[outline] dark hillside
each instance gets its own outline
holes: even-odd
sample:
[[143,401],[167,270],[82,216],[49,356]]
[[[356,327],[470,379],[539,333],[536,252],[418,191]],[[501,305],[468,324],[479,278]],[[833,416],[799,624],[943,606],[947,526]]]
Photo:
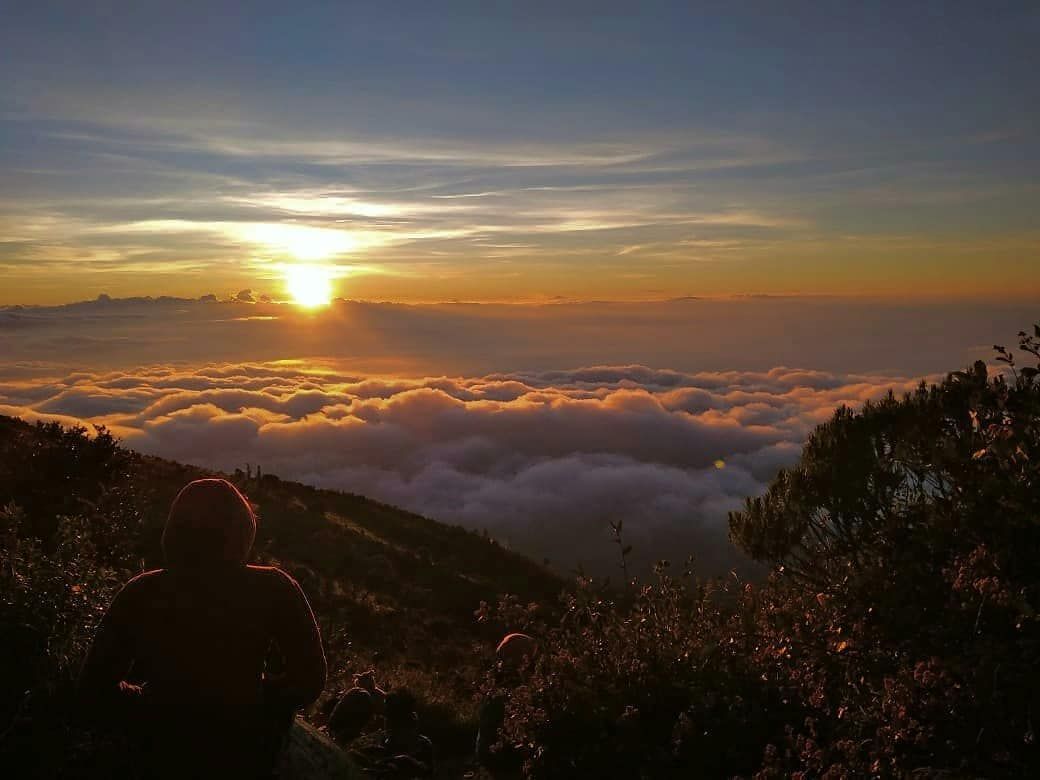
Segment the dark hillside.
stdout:
[[[259,521],[254,560],[283,566],[300,580],[322,625],[331,669],[326,695],[310,715],[320,724],[324,701],[350,682],[350,674],[374,667],[382,685],[410,688],[417,696],[429,731],[445,755],[460,754],[472,744],[473,696],[482,665],[502,626],[477,623],[474,614],[481,604],[510,592],[532,601],[553,601],[563,584],[545,569],[477,534],[440,523],[358,496],[317,489],[248,471],[228,475],[256,506]],[[0,673],[2,753],[30,748],[42,728],[65,724],[71,684],[96,621],[117,587],[136,571],[160,566],[159,540],[169,502],[185,483],[210,472],[124,450],[103,430],[97,436],[0,416],[0,548],[6,564],[0,578],[0,620],[9,650],[17,650],[18,661]]]

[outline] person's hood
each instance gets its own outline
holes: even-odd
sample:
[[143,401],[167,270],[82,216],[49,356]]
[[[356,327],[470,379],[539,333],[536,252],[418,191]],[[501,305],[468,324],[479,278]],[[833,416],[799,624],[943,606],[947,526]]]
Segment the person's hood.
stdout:
[[521,666],[525,658],[533,658],[537,651],[538,647],[536,640],[527,634],[517,632],[506,635],[497,646],[496,651],[497,658],[508,666],[515,668]]
[[255,516],[247,500],[232,484],[223,479],[209,478],[194,481],[185,486],[173,501],[162,539],[162,546],[167,565],[172,568],[196,568],[245,564],[255,539],[256,525]]

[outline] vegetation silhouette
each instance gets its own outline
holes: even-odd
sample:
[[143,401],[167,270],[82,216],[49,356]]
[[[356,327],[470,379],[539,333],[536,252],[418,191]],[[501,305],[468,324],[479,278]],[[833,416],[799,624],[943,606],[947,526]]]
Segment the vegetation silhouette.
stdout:
[[[321,727],[355,673],[374,668],[388,693],[411,689],[417,716],[438,751],[437,774],[451,777],[473,767],[460,757],[473,752],[478,700],[504,702],[493,751],[510,751],[523,775],[530,778],[785,777],[1040,777],[1035,725],[1040,709],[1040,567],[1040,326],[1019,336],[1019,352],[997,348],[998,373],[979,363],[901,398],[889,397],[856,411],[843,408],[811,435],[800,462],[729,518],[733,541],[771,569],[762,581],[700,579],[693,560],[676,573],[663,561],[648,582],[626,577],[620,587],[582,577],[565,590],[551,574],[479,537],[352,496],[314,490],[265,475],[249,488],[261,511],[256,561],[283,565],[311,596],[325,636],[333,683],[307,716]],[[1,671],[0,761],[11,767],[31,757],[35,775],[116,776],[97,759],[107,737],[68,721],[71,684],[102,609],[117,586],[157,556],[156,506],[170,502],[173,486],[199,475],[190,468],[125,452],[110,436],[4,419],[0,421],[0,622],[10,658]],[[490,649],[507,630],[536,636],[539,648],[520,678],[497,675]],[[614,532],[622,562],[627,550],[619,523]]]
[[[562,618],[546,617],[539,605],[508,598],[482,614],[540,636],[540,651],[529,680],[509,691],[501,745],[524,748],[528,777],[856,777],[1040,777],[1040,755],[1035,730],[1040,711],[1040,453],[1040,330],[1019,333],[1019,348],[1033,365],[1018,366],[1011,350],[996,347],[1004,371],[991,375],[983,362],[899,399],[891,396],[857,411],[841,408],[811,435],[798,466],[779,474],[767,492],[730,516],[732,539],[754,557],[773,566],[766,582],[699,581],[691,564],[677,577],[663,561],[653,581],[628,583],[620,592],[584,578],[564,599]],[[484,695],[496,696],[495,679],[488,677]]]

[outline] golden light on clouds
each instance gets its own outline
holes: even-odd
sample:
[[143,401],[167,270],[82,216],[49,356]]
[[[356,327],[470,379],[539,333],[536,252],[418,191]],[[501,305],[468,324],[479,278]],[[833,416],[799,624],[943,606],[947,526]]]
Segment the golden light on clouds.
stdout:
[[249,225],[243,228],[242,237],[253,243],[262,245],[278,252],[283,252],[303,261],[315,261],[354,251],[360,248],[360,243],[350,231],[293,224],[273,223],[258,223]]
[[221,236],[237,244],[244,244],[280,255],[287,255],[302,261],[319,261],[335,256],[362,250],[386,240],[377,232],[325,227],[297,223],[216,221],[173,219],[153,219],[99,226],[87,229],[86,233],[161,236],[166,235],[191,234]]
[[331,268],[317,265],[287,265],[284,271],[286,289],[295,304],[308,308],[313,308],[328,305],[332,298],[333,293],[332,286],[333,273]]
[[336,215],[381,218],[402,216],[406,211],[414,212],[417,206],[367,201],[361,199],[320,193],[314,194],[304,192],[298,194],[282,193],[234,199],[240,202],[263,207],[268,207],[295,214],[312,215]]

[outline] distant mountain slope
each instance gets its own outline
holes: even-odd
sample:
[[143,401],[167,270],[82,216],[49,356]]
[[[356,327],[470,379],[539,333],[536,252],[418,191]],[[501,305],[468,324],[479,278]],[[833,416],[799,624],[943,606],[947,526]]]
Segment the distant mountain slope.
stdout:
[[[237,484],[256,506],[259,522],[253,560],[281,565],[299,579],[322,625],[330,663],[330,680],[325,698],[349,682],[351,674],[374,666],[383,685],[408,687],[419,697],[430,734],[450,753],[470,746],[475,681],[494,641],[505,627],[478,624],[473,614],[482,601],[494,602],[501,594],[512,593],[527,601],[552,602],[563,583],[546,569],[473,532],[450,526],[359,496],[318,489],[265,474],[262,478],[240,472],[226,476]],[[213,472],[121,449],[114,441],[0,416],[0,506],[11,516],[19,512],[47,551],[49,538],[61,536],[62,517],[82,515],[102,533],[108,517],[119,517],[125,532],[100,546],[85,568],[97,567],[114,586],[138,570],[162,565],[159,541],[167,510],[178,489],[191,480]],[[119,558],[111,548],[127,544],[132,551]],[[320,724],[322,701],[311,715]]]

